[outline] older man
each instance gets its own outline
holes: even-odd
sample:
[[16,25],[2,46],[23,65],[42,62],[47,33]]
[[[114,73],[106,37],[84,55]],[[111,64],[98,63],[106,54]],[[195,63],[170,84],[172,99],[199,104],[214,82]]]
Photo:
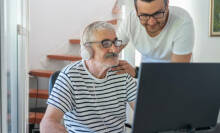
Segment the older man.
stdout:
[[[48,106],[44,117],[40,125],[40,129],[41,133],[59,133],[63,132],[78,133],[114,133],[123,132],[126,118],[126,103],[128,102],[133,109],[134,105],[134,101],[136,97],[136,82],[130,75],[126,74],[117,75],[116,71],[112,71],[111,68],[119,64],[119,59],[118,55],[123,47],[122,41],[117,39],[113,25],[101,21],[97,21],[87,26],[83,33],[81,41],[81,53],[83,60],[71,64],[64,68],[59,75],[52,92],[48,100]],[[60,124],[60,121],[63,117],[64,115],[64,126]]]
[[[183,8],[169,6],[169,0],[134,0],[134,5],[135,3],[136,10],[131,11],[127,16],[121,23],[118,30],[118,38],[123,40],[127,40],[134,45],[137,50],[141,53],[142,57],[142,62],[190,62],[192,54],[194,43],[194,28],[193,21],[189,14]],[[121,70],[120,74],[125,72],[129,73],[133,76],[135,76],[135,72],[130,65],[123,62],[123,64],[120,64],[118,68],[117,67],[113,70]]]

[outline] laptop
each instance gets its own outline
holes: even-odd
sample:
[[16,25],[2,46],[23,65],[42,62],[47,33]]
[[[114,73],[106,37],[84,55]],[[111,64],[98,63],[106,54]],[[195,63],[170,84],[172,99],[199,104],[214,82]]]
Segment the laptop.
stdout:
[[211,129],[216,126],[219,111],[220,103],[220,64],[216,63],[142,63],[139,73],[138,84],[138,91],[134,116],[133,126],[132,133],[157,133],[169,131],[184,131],[188,132],[200,130],[206,130]]

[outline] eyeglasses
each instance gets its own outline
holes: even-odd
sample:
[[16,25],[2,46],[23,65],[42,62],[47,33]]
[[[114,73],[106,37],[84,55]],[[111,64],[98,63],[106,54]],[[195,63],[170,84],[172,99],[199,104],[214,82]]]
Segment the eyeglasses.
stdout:
[[139,19],[143,21],[147,21],[151,18],[149,17],[153,17],[155,19],[159,19],[163,18],[165,13],[166,13],[165,10],[164,11],[160,11],[153,14],[144,14],[138,15]]
[[119,47],[123,45],[122,42],[122,40],[119,40],[115,39],[114,41],[108,40],[110,39],[106,39],[101,41],[95,42],[86,42],[85,45],[88,45],[90,43],[97,43],[101,44],[103,48],[110,48],[112,45],[113,44],[116,46],[114,47]]

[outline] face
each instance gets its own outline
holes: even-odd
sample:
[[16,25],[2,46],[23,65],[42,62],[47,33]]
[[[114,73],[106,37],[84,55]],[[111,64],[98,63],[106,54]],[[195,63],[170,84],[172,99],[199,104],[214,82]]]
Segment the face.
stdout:
[[[93,53],[93,57],[92,59],[102,64],[107,67],[110,67],[118,65],[119,61],[119,57],[118,57],[120,52],[122,48],[121,47],[117,47],[114,45],[111,46],[107,48],[105,48],[100,44],[102,43],[93,43],[92,45]],[[94,42],[100,42],[104,40],[107,40],[114,41],[118,38],[116,38],[116,33],[114,31],[104,30],[100,30],[95,33],[95,38]]]
[[[154,33],[158,32],[159,31],[163,28],[166,23],[166,22],[168,15],[168,4],[166,5],[164,4],[164,0],[155,0],[151,2],[146,2],[139,0],[137,0],[137,14],[139,17],[141,24],[146,28],[147,32]],[[142,19],[145,18],[141,16],[150,16],[149,19]]]

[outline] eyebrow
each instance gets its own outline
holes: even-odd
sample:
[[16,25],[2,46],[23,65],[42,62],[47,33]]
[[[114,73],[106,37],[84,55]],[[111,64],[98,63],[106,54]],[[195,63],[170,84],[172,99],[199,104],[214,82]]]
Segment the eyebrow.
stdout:
[[161,9],[157,11],[152,14],[142,13],[139,15],[154,15],[158,13],[160,13],[164,10],[162,9]]

